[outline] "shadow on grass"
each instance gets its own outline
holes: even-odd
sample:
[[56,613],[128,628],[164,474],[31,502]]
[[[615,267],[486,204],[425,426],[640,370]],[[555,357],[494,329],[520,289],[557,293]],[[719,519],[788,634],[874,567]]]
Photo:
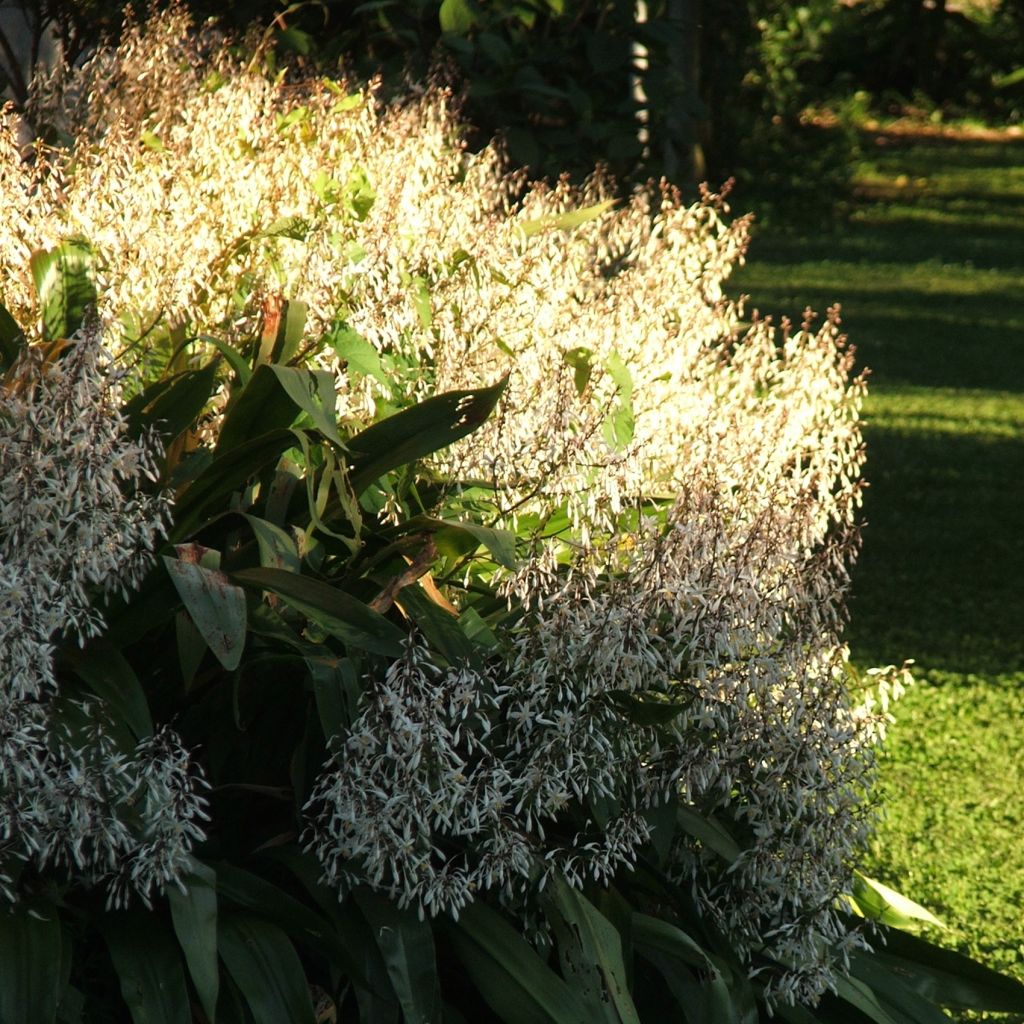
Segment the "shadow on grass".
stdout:
[[[854,288],[846,286],[842,291],[843,328],[857,347],[859,367],[869,367],[874,381],[888,385],[911,384],[916,386],[1024,392],[1024,291],[936,295],[910,289]],[[749,307],[765,313],[782,310],[797,317],[807,304],[820,313],[837,299],[835,284],[812,288],[804,284],[797,290],[789,286],[758,286]],[[1011,309],[1019,315],[1016,322],[1008,319]]]
[[899,432],[877,428],[867,430],[869,460],[866,475],[871,484],[865,500],[864,550],[854,570],[848,637],[856,660],[863,664],[885,664],[913,657],[925,668],[947,672],[993,674],[1024,671],[1024,515],[1024,442],[942,433]]

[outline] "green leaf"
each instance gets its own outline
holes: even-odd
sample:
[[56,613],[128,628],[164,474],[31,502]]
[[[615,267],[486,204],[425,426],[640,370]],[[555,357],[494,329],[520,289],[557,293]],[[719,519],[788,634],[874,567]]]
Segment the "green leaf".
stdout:
[[449,931],[451,941],[473,984],[498,1017],[507,1024],[593,1024],[588,1008],[573,989],[547,965],[525,939],[495,911],[479,900],[462,910],[458,921]]
[[873,957],[899,974],[900,978],[916,992],[935,1003],[959,1009],[973,1009],[991,1012],[1024,1013],[1024,984],[990,969],[963,955],[937,946],[921,938],[902,931],[883,927],[884,945]]
[[180,541],[190,536],[202,524],[207,515],[223,512],[226,501],[234,491],[239,490],[253,478],[265,470],[273,467],[284,452],[295,444],[296,434],[289,430],[280,429],[245,440],[220,453],[178,498],[175,508],[175,524],[171,532],[171,541]]
[[96,303],[96,292],[91,277],[94,255],[88,243],[81,239],[71,239],[49,250],[35,252],[29,260],[39,302],[44,339],[50,341],[69,337],[81,327],[87,307]]
[[476,20],[473,10],[467,0],[442,0],[438,15],[441,32],[465,35],[474,27]]
[[49,903],[27,899],[10,907],[0,908],[0,1020],[5,1024],[52,1024],[55,1020],[62,987],[62,934],[57,908]]
[[344,732],[355,717],[360,690],[355,668],[350,659],[324,656],[317,657],[311,656],[305,659],[313,682],[314,695],[324,736],[328,741]]
[[301,943],[312,953],[328,951],[332,957],[336,955],[338,943],[327,921],[306,905],[265,879],[227,862],[219,862],[212,865],[216,873],[217,889],[222,901],[227,901],[239,908],[259,915],[281,927],[293,939]]
[[409,910],[399,910],[392,901],[367,889],[358,889],[355,894],[356,902],[368,922],[387,969],[388,974],[408,1024],[433,1024],[441,1020],[441,1000],[432,928]]
[[635,912],[632,918],[632,929],[635,949],[658,968],[688,1021],[698,1024],[708,1021],[724,1024],[757,1024],[758,1016],[753,994],[746,978],[726,965],[722,960],[704,950],[696,940],[673,923]]
[[231,577],[242,585],[270,591],[332,635],[351,647],[388,656],[398,656],[403,648],[405,633],[398,627],[351,595],[326,583],[280,569],[256,568],[237,571]]
[[412,300],[421,325],[425,329],[429,329],[432,323],[433,315],[430,291],[428,282],[422,276],[414,276],[412,280]]
[[184,973],[176,942],[154,919],[151,912],[136,910],[105,915],[103,931],[120,984],[121,992],[135,1024],[190,1024],[192,1018]]
[[16,360],[25,347],[26,341],[24,333],[6,308],[0,304],[0,372],[6,371]]
[[298,408],[295,402],[283,388],[270,365],[264,363],[256,369],[247,385],[235,395],[225,414],[216,446],[216,453],[220,455],[270,432],[291,426],[297,416]]
[[839,977],[836,984],[836,991],[839,998],[847,1002],[876,1024],[906,1024],[906,1022],[893,1016],[888,1009],[869,986],[853,977]]
[[919,921],[942,928],[946,926],[928,910],[907,897],[877,881],[858,872],[854,872],[854,884],[851,898],[855,909],[864,916],[879,923],[905,929],[914,927]]
[[229,914],[222,917],[218,929],[218,949],[229,973],[241,992],[257,1024],[315,1024],[315,1017],[304,972],[295,948],[285,933],[275,925],[250,915]]
[[[581,966],[592,968],[596,991],[595,1009],[605,1015],[610,1022],[620,1021],[624,1024],[640,1024],[638,1013],[630,995],[619,932],[583,895],[571,887],[561,878],[556,876],[551,881],[551,896],[558,913],[569,927],[567,931],[579,956],[568,958]],[[564,939],[559,942],[564,961],[568,951],[561,948],[566,944]]]
[[217,918],[216,873],[209,867],[193,858],[181,880],[188,890],[183,894],[176,886],[169,886],[167,891],[174,930],[184,954],[189,973],[203,1009],[211,1024],[215,1021],[220,976],[218,963],[217,940]]
[[698,839],[707,847],[717,853],[727,862],[731,864],[740,856],[741,850],[738,844],[721,823],[714,818],[702,815],[690,806],[680,805],[677,809],[677,823],[681,830]]
[[242,514],[254,532],[259,548],[261,566],[282,569],[296,573],[300,572],[301,562],[294,539],[280,527],[261,518],[248,514]]
[[179,594],[196,626],[211,650],[224,667],[230,671],[239,665],[244,648],[246,632],[246,604],[245,593],[240,587],[232,585],[226,575],[218,570],[207,568],[186,557],[197,546],[178,545],[179,558],[163,555],[163,561]]
[[382,367],[379,354],[374,346],[355,330],[344,323],[334,325],[325,338],[338,357],[346,363],[349,368],[365,376],[370,376],[382,383],[388,384],[389,379]]
[[373,425],[347,442],[351,463],[351,482],[354,490],[358,495],[371,483],[392,470],[426,456],[453,443],[479,427],[493,411],[507,383],[507,376],[495,385],[484,389],[455,391],[436,396]]
[[908,985],[900,974],[884,965],[875,957],[855,952],[851,958],[851,975],[867,986],[886,1007],[890,1007],[899,1020],[919,1024],[948,1024],[948,1018],[938,1007]]
[[481,665],[481,652],[470,640],[460,627],[456,618],[436,604],[419,585],[414,583],[401,589],[396,600],[426,638],[433,649],[440,653],[451,665]]
[[187,371],[157,382],[125,405],[124,412],[128,419],[130,432],[137,436],[147,427],[154,426],[162,436],[165,447],[194,424],[208,403],[216,381],[216,363],[212,362],[201,369]]
[[563,352],[563,362],[574,370],[574,384],[578,395],[582,396],[590,380],[593,370],[593,351],[584,347],[577,347]]
[[590,221],[598,218],[614,206],[615,199],[609,199],[593,205],[559,214],[551,214],[532,220],[523,222],[519,227],[528,238],[542,232],[555,229],[568,231]]
[[166,148],[159,137],[150,130],[143,130],[140,137],[142,143],[146,148],[158,153],[166,152]]
[[323,370],[311,371],[297,367],[272,365],[268,368],[275,375],[280,386],[299,410],[306,413],[320,432],[339,446],[345,446],[337,430],[335,410],[336,395],[334,376]]
[[69,644],[63,654],[73,671],[106,705],[116,720],[124,722],[138,741],[153,735],[153,725],[148,702],[140,682],[130,664],[118,648],[106,639],[94,639],[83,649],[75,649]]
[[515,546],[517,538],[512,531],[487,527],[467,521],[441,520],[443,527],[465,533],[473,537],[488,550],[498,564],[514,570],[517,566]]

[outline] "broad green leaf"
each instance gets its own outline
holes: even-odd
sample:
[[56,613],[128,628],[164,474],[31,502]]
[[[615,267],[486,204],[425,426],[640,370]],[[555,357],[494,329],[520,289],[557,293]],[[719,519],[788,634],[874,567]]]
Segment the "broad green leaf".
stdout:
[[286,364],[293,358],[299,349],[305,329],[308,312],[308,307],[306,303],[294,299],[283,302],[276,330],[271,336],[264,335],[261,341],[257,362],[261,364],[266,363],[271,365]]
[[741,850],[735,840],[717,819],[702,815],[692,807],[681,804],[677,809],[677,822],[682,831],[698,839],[706,846],[718,854],[728,863],[732,863],[740,856]]
[[463,35],[467,34],[476,23],[476,19],[468,0],[443,0],[438,13],[439,25],[442,32]]
[[124,411],[128,418],[130,431],[138,436],[146,426],[154,426],[162,437],[165,446],[193,425],[208,403],[216,381],[216,363],[212,362],[199,370],[188,370],[173,377],[156,382],[127,404]]
[[269,591],[279,596],[288,604],[347,645],[358,649],[390,656],[398,656],[404,647],[405,633],[398,627],[353,596],[329,584],[280,569],[255,568],[238,571],[232,574],[232,579],[243,585]]
[[[164,555],[163,561],[180,596],[200,633],[213,653],[226,669],[233,670],[239,665],[244,648],[246,631],[246,602],[244,590],[233,585],[225,574],[216,569],[210,569],[190,561]],[[178,546],[179,555],[185,550],[184,546]]]
[[420,276],[414,276],[412,280],[412,300],[421,325],[425,330],[431,327],[433,316],[432,304],[429,286],[426,280]]
[[973,1009],[991,1012],[1024,1013],[1024,984],[951,950],[941,948],[921,938],[897,929],[883,928],[884,942],[872,957],[898,973],[903,982],[921,995],[937,1004],[959,1009]]
[[216,1008],[220,979],[217,946],[217,916],[216,873],[206,865],[193,858],[182,879],[187,890],[184,894],[175,886],[169,886],[167,890],[174,930],[185,957],[188,970],[204,1011],[211,1024],[215,1024]]
[[309,221],[297,215],[280,217],[259,233],[260,237],[273,238],[283,237],[304,242],[309,233],[310,227]]
[[250,380],[241,391],[237,392],[226,412],[221,426],[216,449],[218,455],[240,446],[270,432],[291,426],[297,417],[298,409],[296,403],[283,388],[270,365],[264,363],[255,370]]
[[175,522],[170,539],[175,542],[186,539],[205,522],[205,517],[223,512],[232,493],[243,488],[251,479],[265,470],[273,468],[282,454],[296,443],[296,434],[289,430],[280,429],[258,435],[220,452],[178,498],[175,508]]
[[640,1024],[639,1016],[630,994],[623,957],[621,937],[613,925],[581,894],[559,877],[554,877],[551,883],[551,898],[558,912],[569,926],[568,930],[578,948],[584,966],[592,967],[599,987],[595,1007],[603,1012],[614,1007],[614,1013],[604,1013],[610,1021],[619,1021],[623,1024]]
[[517,565],[515,548],[516,538],[512,531],[487,527],[467,521],[441,520],[443,527],[464,532],[472,536],[489,551],[497,563],[507,568],[515,569]]
[[634,913],[632,929],[635,942],[660,950],[701,970],[714,971],[714,966],[711,956],[690,936],[674,924],[642,913]]
[[899,928],[913,928],[919,921],[942,928],[946,926],[928,910],[902,894],[859,872],[855,872],[853,890],[851,897],[855,909],[864,916],[880,923]]
[[578,395],[582,396],[588,385],[593,371],[593,352],[589,349],[582,347],[577,347],[563,352],[563,361],[574,370],[574,384]]
[[140,683],[129,662],[115,645],[104,639],[94,639],[83,649],[77,649],[69,645],[63,654],[73,671],[102,700],[116,720],[123,721],[138,741],[153,734],[153,724],[147,699]]
[[461,629],[472,642],[482,647],[493,650],[499,647],[500,641],[492,628],[476,609],[471,606],[466,608],[460,613],[458,621]]
[[253,531],[259,547],[261,566],[283,569],[296,573],[300,572],[301,562],[294,539],[280,527],[261,518],[248,514],[243,514]]
[[103,931],[120,984],[121,992],[135,1024],[191,1024],[192,1019],[184,972],[175,939],[153,919],[153,913],[140,909],[105,915]]
[[0,305],[0,372],[4,372],[13,364],[25,347],[26,341],[24,333],[5,306]]
[[341,734],[355,718],[360,690],[357,674],[350,659],[324,656],[310,656],[305,659],[312,681],[317,710],[324,736],[328,741]]
[[206,642],[190,614],[182,608],[175,616],[175,639],[183,685],[187,693],[191,689],[191,685],[208,649]]
[[349,368],[365,376],[369,376],[383,383],[388,383],[388,378],[382,367],[379,354],[374,346],[355,330],[343,322],[334,326],[328,333],[325,339],[339,358],[345,362]]
[[594,1024],[585,1004],[567,983],[551,969],[515,928],[508,924],[502,916],[482,902],[476,901],[461,911],[458,922],[448,929],[451,941],[473,984],[498,1017],[507,1024]]
[[69,337],[81,327],[87,308],[96,302],[96,292],[91,277],[94,255],[89,244],[82,239],[71,239],[49,250],[35,252],[29,260],[39,302],[44,339],[50,341]]
[[910,987],[900,973],[889,968],[870,955],[857,952],[851,957],[851,975],[869,988],[886,1008],[890,1008],[898,1020],[919,1024],[948,1024],[948,1017],[933,1003]]
[[218,949],[228,971],[244,998],[257,1024],[315,1024],[315,1017],[307,983],[300,960],[288,936],[277,926],[252,915],[228,914],[222,915],[218,928]]
[[372,426],[349,440],[346,445],[350,453],[352,489],[358,494],[374,481],[394,469],[424,457],[457,441],[482,425],[494,409],[507,383],[507,377],[485,389],[455,391],[436,396],[386,419]]
[[355,894],[356,901],[368,923],[386,966],[388,974],[408,1024],[432,1024],[441,1020],[441,1001],[433,933],[430,925],[421,920],[410,910],[399,910],[392,901],[367,889],[358,889]]
[[297,367],[272,365],[268,368],[275,375],[280,386],[299,410],[306,413],[319,431],[336,444],[343,447],[344,443],[338,433],[335,411],[336,394],[333,374],[321,370],[311,371]]
[[439,607],[418,584],[414,583],[401,589],[396,600],[426,638],[432,648],[442,655],[452,666],[467,665],[480,665],[481,652],[470,640],[460,627],[456,618],[450,613]]
[[614,206],[615,200],[609,199],[587,207],[559,214],[551,214],[532,220],[521,223],[520,228],[527,237],[546,231],[555,229],[568,231],[590,221],[598,218]]
[[871,988],[860,980],[851,976],[837,979],[836,991],[839,998],[849,1003],[876,1024],[908,1024],[902,1017],[894,1017],[890,1011]]
[[166,148],[159,136],[149,130],[143,130],[140,137],[143,145],[148,149],[154,152],[161,153],[165,152]]
[[339,945],[327,921],[305,904],[260,876],[226,862],[219,862],[212,865],[216,873],[217,888],[222,904],[226,901],[245,911],[257,914],[282,928],[292,939],[301,943],[312,953],[322,953],[326,950],[335,956]]
[[0,908],[0,1020],[5,1024],[51,1024],[55,1020],[61,992],[62,934],[57,908],[53,904],[27,899],[12,906]]

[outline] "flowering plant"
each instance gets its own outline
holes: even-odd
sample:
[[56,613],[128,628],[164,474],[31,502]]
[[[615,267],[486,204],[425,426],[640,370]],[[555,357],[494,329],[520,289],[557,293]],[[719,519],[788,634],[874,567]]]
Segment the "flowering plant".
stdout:
[[[686,209],[670,188],[614,206],[605,182],[532,188],[519,203],[495,151],[463,152],[443,93],[388,109],[336,82],[269,79],[173,12],[35,93],[35,109],[75,139],[70,151],[19,150],[11,131],[0,131],[0,189],[18,216],[0,225],[9,312],[0,313],[4,511],[0,524],[5,712],[0,782],[6,915],[0,915],[0,1020],[82,1020],[123,1000],[136,1022],[375,1020],[752,1021],[773,1010],[793,1020],[929,1020],[931,992],[994,1008],[1020,1006],[1020,987],[897,932],[879,954],[851,908],[881,919],[891,908],[855,868],[873,814],[868,792],[884,710],[854,698],[839,634],[862,456],[856,413],[863,390],[833,315],[821,326],[743,325],[720,283],[743,250],[746,222],[727,222],[721,196]],[[170,244],[167,225],[192,224],[191,247]],[[221,145],[226,121],[240,134],[231,154]]]

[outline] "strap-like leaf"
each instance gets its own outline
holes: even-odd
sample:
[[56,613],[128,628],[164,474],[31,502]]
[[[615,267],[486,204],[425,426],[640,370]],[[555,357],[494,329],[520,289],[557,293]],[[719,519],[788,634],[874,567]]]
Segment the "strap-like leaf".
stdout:
[[116,645],[102,639],[92,640],[84,650],[78,650],[68,645],[62,655],[72,669],[104,703],[115,719],[125,723],[137,740],[141,740],[153,734],[153,725],[148,702],[142,687],[132,667]]
[[249,480],[275,465],[282,454],[296,443],[296,435],[288,429],[279,429],[250,438],[221,453],[188,487],[176,502],[175,524],[171,532],[171,539],[176,542],[187,538],[204,523],[205,516],[223,512],[224,499],[243,487]]
[[449,933],[456,952],[477,989],[501,1021],[511,1024],[592,1024],[591,1016],[585,1004],[567,983],[552,970],[518,932],[491,908],[478,901],[462,910],[457,925],[452,926]]
[[135,1024],[190,1024],[192,1018],[184,973],[179,952],[174,938],[154,921],[152,914],[141,909],[108,915],[104,923],[103,932],[119,979],[122,995]]
[[282,569],[254,568],[234,572],[230,577],[239,584],[270,591],[347,645],[360,650],[392,656],[399,656],[406,635],[401,629],[351,595],[326,583]]
[[257,1024],[315,1024],[315,1017],[307,983],[298,954],[285,932],[273,924],[250,915],[229,914],[222,917],[218,930],[218,949],[229,973],[241,992]]
[[899,930],[886,928],[884,944],[879,943],[879,950],[871,955],[883,964],[897,972],[902,980],[915,991],[937,1004],[959,1009],[971,1009],[992,1012],[1024,1013],[1024,984],[951,950],[941,948],[923,939]]
[[[590,968],[597,988],[594,1004],[595,1013],[601,1013],[611,1021],[619,1021],[623,1024],[640,1024],[638,1013],[629,992],[620,935],[613,925],[580,893],[557,876],[551,882],[551,899],[558,913],[569,927],[565,929],[585,968]],[[567,951],[563,950],[563,960]]]
[[88,243],[80,239],[70,239],[50,250],[38,251],[31,256],[30,265],[39,301],[44,340],[50,341],[69,337],[81,327],[87,307],[96,302],[96,292],[91,277],[93,253]]
[[246,633],[246,600],[244,590],[231,584],[225,573],[185,560],[163,555],[163,561],[180,596],[200,633],[216,657],[226,669],[233,670],[240,664]]
[[387,969],[388,974],[408,1024],[433,1024],[441,1020],[441,1001],[433,934],[430,926],[421,920],[411,911],[403,911],[386,898],[369,890],[360,889],[354,896],[370,927]]
[[5,1024],[51,1024],[55,1020],[61,988],[62,937],[57,908],[51,904],[25,901],[0,911],[0,1020]]
[[215,872],[208,866],[193,859],[182,880],[186,887],[184,894],[175,885],[167,888],[173,925],[191,977],[204,1011],[211,1024],[215,1024],[216,1008],[220,979],[217,944],[217,923],[218,915]]
[[385,419],[350,439],[347,443],[350,456],[352,486],[357,495],[375,480],[396,468],[422,458],[451,444],[475,430],[490,416],[506,386],[507,377],[489,388],[448,392],[434,397]]

